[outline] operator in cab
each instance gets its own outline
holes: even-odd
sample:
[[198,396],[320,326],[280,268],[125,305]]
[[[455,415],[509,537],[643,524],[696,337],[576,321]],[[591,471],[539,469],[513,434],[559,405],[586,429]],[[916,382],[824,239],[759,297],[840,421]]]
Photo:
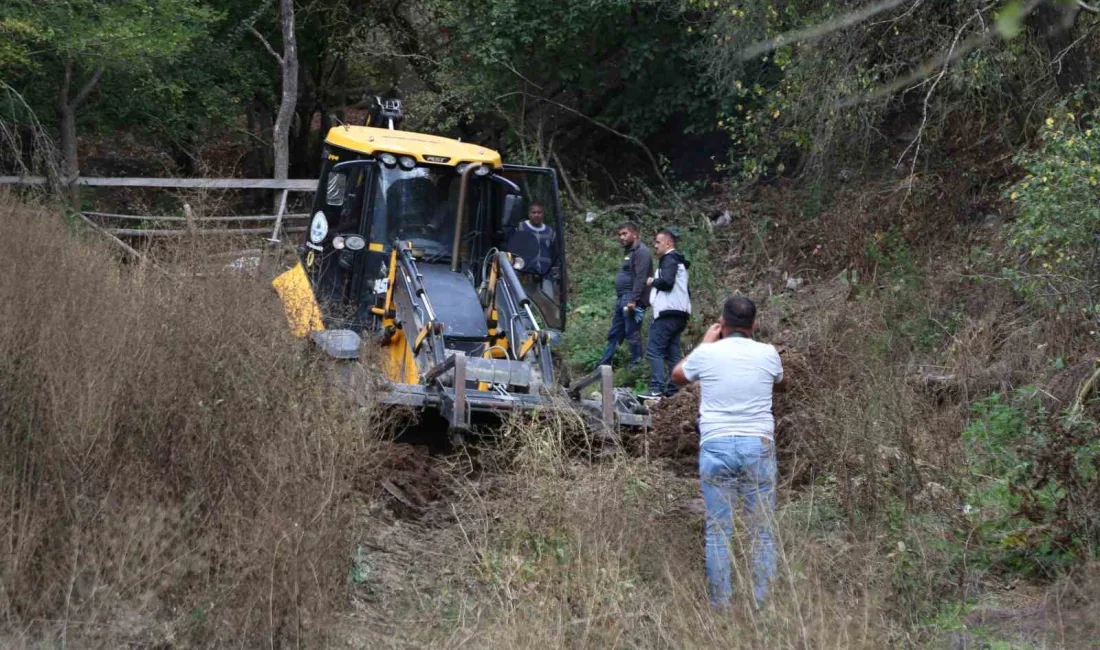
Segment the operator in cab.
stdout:
[[531,203],[528,209],[528,219],[508,231],[506,248],[510,252],[525,258],[522,273],[532,275],[557,277],[559,269],[556,247],[556,234],[553,228],[545,223],[545,207],[537,201]]
[[517,226],[508,230],[505,247],[508,252],[523,259],[523,267],[517,271],[517,276],[528,295],[545,317],[553,317],[555,321],[559,320],[558,308],[554,301],[555,292],[553,287],[561,278],[560,256],[558,254],[555,230],[545,222],[546,211],[544,205],[537,201],[532,201],[528,208],[528,218]]

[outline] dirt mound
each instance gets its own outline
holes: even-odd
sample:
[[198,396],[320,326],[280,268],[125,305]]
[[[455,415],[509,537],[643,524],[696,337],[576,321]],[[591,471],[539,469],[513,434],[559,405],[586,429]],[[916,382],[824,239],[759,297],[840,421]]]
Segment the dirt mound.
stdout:
[[652,425],[649,431],[637,437],[633,442],[634,452],[653,457],[667,459],[672,469],[679,474],[696,475],[699,444],[699,437],[696,428],[699,401],[698,386],[691,385],[670,398],[666,398],[650,406]]
[[355,487],[381,501],[396,518],[421,520],[434,518],[432,513],[439,509],[433,507],[453,496],[449,477],[443,472],[438,459],[433,457],[427,447],[396,443],[387,443],[381,447],[376,457],[377,466],[362,477],[362,483]]

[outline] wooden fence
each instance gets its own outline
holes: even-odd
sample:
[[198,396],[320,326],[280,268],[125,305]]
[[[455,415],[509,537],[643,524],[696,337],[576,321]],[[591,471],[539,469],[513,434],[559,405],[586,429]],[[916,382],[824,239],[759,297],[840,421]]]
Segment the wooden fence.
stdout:
[[[309,213],[286,213],[289,192],[313,192],[317,186],[316,179],[235,179],[213,178],[132,178],[78,177],[73,183],[80,186],[99,187],[135,187],[150,188],[231,190],[262,189],[282,191],[278,209],[274,215],[246,215],[193,217],[188,206],[184,206],[185,216],[135,215],[88,211],[78,213],[81,218],[94,228],[122,243],[119,238],[171,237],[189,235],[262,235],[271,232],[268,241],[279,244],[281,233],[304,232],[309,226],[301,224],[288,227],[283,222],[309,218]],[[50,182],[46,177],[24,176],[0,176],[0,185],[44,186]],[[154,228],[112,225],[120,221],[159,225]],[[273,223],[270,227],[244,227],[244,224]],[[209,228],[215,225],[239,224],[243,227],[231,228],[223,227]],[[127,249],[136,253],[132,248],[124,244]],[[165,225],[177,227],[159,227]]]

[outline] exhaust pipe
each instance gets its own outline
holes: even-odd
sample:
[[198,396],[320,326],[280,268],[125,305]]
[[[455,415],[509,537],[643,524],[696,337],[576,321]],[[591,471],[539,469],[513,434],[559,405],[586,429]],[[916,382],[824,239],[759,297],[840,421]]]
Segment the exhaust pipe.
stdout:
[[459,251],[462,233],[462,229],[466,208],[466,196],[468,185],[469,174],[476,169],[483,165],[479,162],[470,163],[463,171],[461,181],[459,196],[459,204],[456,219],[455,233],[452,252],[452,258],[451,271],[457,273],[459,270]]

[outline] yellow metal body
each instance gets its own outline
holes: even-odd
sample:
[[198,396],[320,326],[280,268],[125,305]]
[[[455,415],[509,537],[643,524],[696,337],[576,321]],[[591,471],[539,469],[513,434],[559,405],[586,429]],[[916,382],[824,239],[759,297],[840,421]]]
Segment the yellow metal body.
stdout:
[[393,332],[392,336],[383,337],[383,367],[389,379],[396,382],[408,384],[420,384],[420,376],[413,351],[403,329],[397,327],[395,318],[396,308],[393,297],[397,271],[397,249],[392,249],[388,269],[386,294],[384,303],[381,309],[383,332]]
[[272,283],[283,304],[290,327],[291,333],[296,337],[305,337],[312,331],[325,329],[321,313],[303,266],[300,262],[297,265],[275,278]]
[[501,157],[498,152],[478,145],[427,134],[370,127],[349,125],[331,128],[326,138],[327,143],[343,148],[371,155],[386,152],[399,156],[406,155],[414,157],[418,162],[453,165],[465,162],[480,162],[494,168],[501,167]]
[[383,369],[389,379],[395,382],[407,384],[420,384],[420,377],[415,358],[412,353],[410,347],[403,330],[397,328],[392,335],[386,339],[382,346],[383,353],[382,362]]
[[[500,168],[502,163],[500,154],[489,148],[433,135],[365,126],[336,126],[326,135],[326,143],[345,149],[370,155],[389,153],[399,156],[411,156],[419,162],[455,166],[461,163],[481,163],[492,168]],[[371,308],[382,319],[382,365],[387,377],[393,381],[408,384],[420,384],[421,378],[414,352],[428,335],[428,327],[411,338],[396,321],[396,307],[393,294],[397,273],[397,250],[390,254],[387,290],[383,306]],[[299,264],[275,278],[272,283],[282,301],[293,336],[304,337],[312,331],[325,329],[321,312],[303,266]],[[484,354],[491,358],[507,358],[508,339],[495,327],[490,330],[494,343]],[[369,251],[380,252],[385,249],[380,242],[370,242]],[[490,285],[493,292],[499,273],[494,265]],[[494,308],[490,315],[495,324],[497,314]]]

